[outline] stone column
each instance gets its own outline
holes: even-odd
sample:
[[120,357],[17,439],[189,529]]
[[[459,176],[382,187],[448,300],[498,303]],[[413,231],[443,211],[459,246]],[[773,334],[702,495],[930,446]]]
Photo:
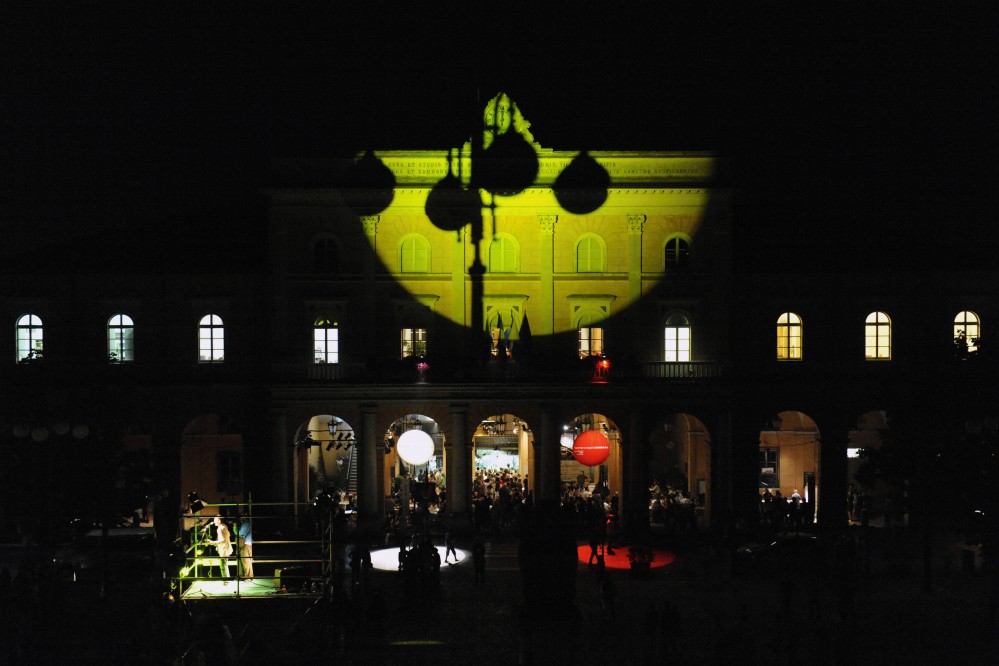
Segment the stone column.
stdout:
[[379,495],[378,473],[381,469],[381,457],[383,453],[379,445],[376,425],[377,405],[372,403],[360,404],[361,418],[361,430],[359,476],[359,491],[358,506],[359,512],[358,531],[365,535],[372,536],[382,529],[384,518],[384,498]]
[[[817,517],[819,525],[825,528],[841,529],[847,527],[847,507],[846,498],[848,482],[847,451],[850,429],[847,425],[838,423],[833,427],[821,427],[820,462],[816,481],[817,485]],[[829,417],[820,423],[835,422],[835,417]]]
[[446,484],[448,521],[451,529],[460,530],[471,527],[471,479],[469,438],[467,430],[467,404],[451,404],[450,408],[451,416],[451,426],[445,444],[446,467],[447,471]]
[[560,498],[560,474],[559,441],[561,430],[558,423],[560,415],[557,406],[553,404],[543,404],[541,408],[541,423],[534,440],[535,454],[535,463],[534,478],[532,482],[533,492],[536,504],[543,503],[557,505]]
[[360,217],[364,232],[370,246],[370,252],[365,253],[363,267],[363,293],[365,330],[359,332],[359,340],[372,340],[378,333],[372,328],[378,320],[377,316],[378,296],[375,276],[377,263],[376,240],[376,234],[380,216],[373,215]]
[[645,214],[628,214],[627,218],[628,240],[628,304],[636,304],[641,295],[642,251],[642,236],[646,218]]
[[465,230],[460,228],[457,232],[457,241],[453,246],[453,253],[451,265],[451,288],[452,294],[451,319],[461,326],[466,326],[467,312],[466,285],[465,277],[467,269],[465,253]]
[[538,215],[540,231],[539,264],[539,310],[537,323],[531,322],[532,329],[535,334],[550,335],[554,332],[554,245],[553,240],[555,225],[559,217],[554,214]]
[[628,438],[624,442],[625,466],[624,491],[621,500],[621,508],[624,514],[624,527],[631,534],[643,533],[649,526],[648,485],[645,475],[646,464],[645,445],[647,437],[644,426],[644,413],[636,408],[630,413]]

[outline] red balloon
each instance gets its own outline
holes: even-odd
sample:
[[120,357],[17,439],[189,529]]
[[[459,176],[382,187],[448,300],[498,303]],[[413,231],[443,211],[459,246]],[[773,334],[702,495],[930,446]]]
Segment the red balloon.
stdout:
[[609,456],[610,446],[608,439],[601,433],[595,430],[588,430],[580,434],[573,442],[572,451],[573,455],[577,461],[586,466],[594,466],[602,464]]

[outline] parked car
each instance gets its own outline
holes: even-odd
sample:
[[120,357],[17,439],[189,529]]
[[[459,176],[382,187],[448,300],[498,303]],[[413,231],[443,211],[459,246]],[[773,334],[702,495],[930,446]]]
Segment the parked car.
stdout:
[[733,555],[733,574],[744,576],[770,576],[782,574],[801,574],[824,575],[829,565],[831,546],[826,540],[807,532],[782,532],[765,541],[747,543],[737,547]]
[[124,528],[109,528],[105,537],[102,529],[91,529],[71,545],[57,552],[53,557],[53,566],[59,574],[76,580],[99,578],[106,563],[108,574],[117,577],[153,574],[160,559],[154,528],[128,527]]

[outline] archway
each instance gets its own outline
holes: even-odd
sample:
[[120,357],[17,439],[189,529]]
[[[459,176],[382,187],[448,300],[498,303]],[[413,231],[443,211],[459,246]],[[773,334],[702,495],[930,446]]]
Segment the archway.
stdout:
[[354,428],[342,418],[328,414],[313,415],[298,429],[295,440],[295,495],[298,502],[308,502],[315,498],[320,491],[324,490],[341,495],[357,497],[358,449]]
[[758,483],[761,500],[759,504],[761,522],[776,529],[782,529],[814,523],[818,515],[821,443],[819,430],[814,420],[802,412],[788,410],[780,412],[766,421],[760,433],[758,465]]
[[889,428],[887,412],[882,410],[874,410],[863,413],[857,420],[856,428],[848,432],[847,465],[847,519],[849,524],[860,523],[863,519],[866,510],[868,517],[874,516],[874,508],[880,509],[876,512],[888,525],[896,521],[901,522],[905,507],[899,489],[885,483],[877,478],[873,465],[868,464],[862,452],[880,450],[883,439],[882,434]]
[[[623,458],[621,448],[623,438],[619,427],[613,420],[601,413],[586,413],[577,416],[563,426],[561,442],[560,480],[568,487],[577,489],[585,494],[597,492],[606,497],[620,496],[623,491]],[[574,456],[573,450],[577,439],[588,431],[599,432],[607,441],[608,449],[606,458],[598,463],[590,464]]]
[[665,522],[669,508],[675,504],[684,507],[691,507],[696,523],[706,524],[710,519],[711,477],[711,437],[704,423],[691,414],[677,413],[669,416],[653,428],[649,435],[648,466],[648,477],[650,481],[651,520],[654,524]]

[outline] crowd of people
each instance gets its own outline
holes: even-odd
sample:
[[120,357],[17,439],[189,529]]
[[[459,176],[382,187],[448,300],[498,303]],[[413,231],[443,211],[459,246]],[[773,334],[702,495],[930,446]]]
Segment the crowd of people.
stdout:
[[796,488],[789,497],[783,496],[779,488],[772,492],[769,488],[765,488],[760,497],[760,502],[759,506],[761,523],[779,530],[784,529],[801,529],[804,525],[813,523],[814,513],[814,505],[810,502],[805,502]]
[[650,496],[650,519],[652,523],[664,525],[675,532],[682,533],[694,532],[697,525],[697,516],[696,509],[701,500],[693,498],[689,490],[667,486],[663,489],[659,482],[654,479],[649,490]]

